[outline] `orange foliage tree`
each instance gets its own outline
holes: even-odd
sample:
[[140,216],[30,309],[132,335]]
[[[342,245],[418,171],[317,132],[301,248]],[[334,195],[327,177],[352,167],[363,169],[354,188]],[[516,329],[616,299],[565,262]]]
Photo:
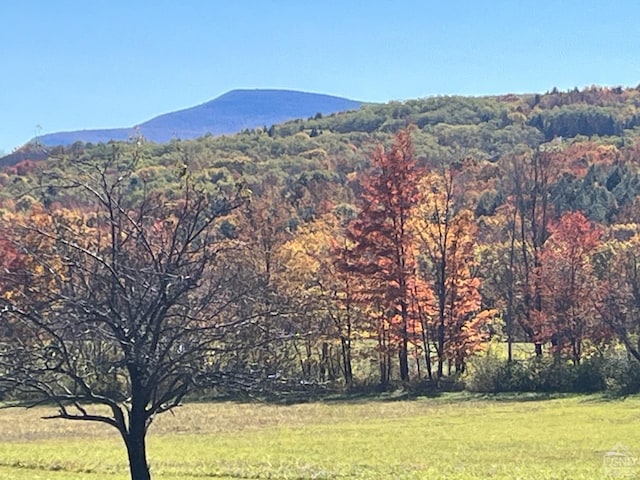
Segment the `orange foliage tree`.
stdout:
[[[352,349],[353,343],[359,334],[360,312],[356,305],[354,294],[355,288],[354,273],[339,269],[336,260],[346,246],[346,240],[343,236],[338,216],[330,213],[299,228],[295,237],[283,245],[280,256],[287,270],[278,278],[278,283],[294,305],[291,317],[300,333],[299,338],[292,341],[304,345],[304,355],[297,346],[296,351],[307,379],[313,372],[320,381],[336,380],[335,371],[341,371],[346,386],[353,384]],[[314,348],[318,354],[313,357]]]
[[413,209],[420,199],[418,183],[422,173],[414,152],[410,129],[398,132],[390,149],[386,149],[380,144],[371,155],[371,168],[362,178],[362,191],[359,201],[360,212],[348,227],[346,236],[354,245],[345,257],[344,269],[357,274],[361,280],[360,298],[362,302],[369,306],[370,315],[375,321],[380,353],[381,383],[389,382],[390,354],[398,353],[400,378],[404,381],[409,380],[409,363],[408,356],[411,327],[410,303],[415,275],[415,261],[413,255],[413,236],[409,224]]
[[417,247],[421,260],[421,277],[430,290],[430,295],[425,296],[429,320],[422,327],[428,331],[437,356],[437,379],[443,376],[445,364],[453,364],[458,372],[464,371],[466,359],[472,354],[482,348],[488,334],[486,327],[492,316],[493,311],[482,311],[481,298],[479,291],[480,281],[473,271],[476,227],[471,210],[458,207],[455,202],[456,170],[451,167],[439,174],[432,173],[423,180],[423,189],[428,192],[417,210],[415,225],[417,236]]
[[602,333],[593,295],[597,292],[597,281],[593,271],[590,257],[600,245],[601,230],[593,226],[582,212],[567,212],[556,222],[550,225],[550,236],[546,244],[542,257],[541,281],[545,288],[545,335],[551,342],[558,353],[568,351],[574,364],[579,364],[583,353],[584,344],[587,339],[598,340]]
[[640,363],[640,234],[636,234],[627,240],[611,239],[599,249],[595,256],[597,259],[595,268],[601,287],[596,291],[597,295],[596,307],[604,325],[625,347],[627,352]]

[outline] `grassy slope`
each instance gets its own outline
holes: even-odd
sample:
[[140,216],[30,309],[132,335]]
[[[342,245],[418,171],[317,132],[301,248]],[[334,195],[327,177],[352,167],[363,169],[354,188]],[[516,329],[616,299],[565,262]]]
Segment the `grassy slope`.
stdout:
[[[153,427],[149,441],[150,462],[155,479],[214,478],[224,479],[239,478],[318,479],[324,478],[373,479],[399,478],[462,479],[496,478],[547,479],[563,478],[588,479],[603,477],[603,454],[619,443],[640,454],[640,430],[636,427],[640,416],[640,398],[608,402],[598,397],[577,397],[547,400],[489,401],[447,396],[437,399],[317,403],[289,406],[237,404],[191,404],[159,419]],[[37,420],[43,411],[2,410],[0,414],[0,479],[127,479],[124,450],[119,439],[106,428]]]

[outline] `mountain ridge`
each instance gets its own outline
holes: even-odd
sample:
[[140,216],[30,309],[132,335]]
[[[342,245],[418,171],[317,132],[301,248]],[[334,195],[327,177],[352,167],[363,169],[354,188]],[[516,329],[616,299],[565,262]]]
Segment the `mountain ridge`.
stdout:
[[133,127],[98,129],[84,129],[50,133],[39,136],[32,141],[48,147],[61,145],[66,146],[78,142],[104,143],[110,141],[125,141],[134,136],[143,135],[147,140],[162,143],[178,138],[187,140],[210,134],[215,135],[234,134],[243,130],[273,125],[300,118],[306,118],[319,113],[323,115],[358,109],[362,102],[331,95],[282,89],[234,89],[202,104],[158,115]]

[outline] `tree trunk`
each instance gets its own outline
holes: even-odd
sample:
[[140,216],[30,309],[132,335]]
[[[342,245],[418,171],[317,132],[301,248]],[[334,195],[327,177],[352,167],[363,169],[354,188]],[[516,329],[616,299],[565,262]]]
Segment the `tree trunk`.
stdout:
[[343,369],[344,373],[345,383],[347,387],[351,387],[353,380],[352,368],[351,357],[351,346],[349,340],[343,336],[341,339],[342,355]]
[[406,302],[402,301],[401,304],[401,315],[402,319],[401,332],[401,342],[399,352],[399,362],[400,378],[402,382],[409,382],[409,373],[408,350],[408,308]]
[[514,304],[515,264],[516,246],[515,242],[516,234],[517,208],[514,208],[511,223],[510,237],[509,266],[507,280],[507,305],[505,319],[507,333],[508,355],[508,363],[513,362],[513,338],[514,316]]
[[313,352],[311,347],[311,343],[308,339],[305,343],[306,358],[304,362],[306,367],[305,378],[308,380],[314,380],[313,375]]
[[535,355],[538,357],[542,357],[543,353],[542,346],[542,344],[538,342],[536,342],[535,345]]
[[431,381],[432,377],[431,353],[428,335],[428,327],[423,315],[421,314],[420,316],[423,347],[425,357],[425,361],[428,379]]
[[328,370],[329,362],[329,348],[327,342],[322,342],[321,347],[321,356],[319,368],[319,378],[322,383],[326,380]]
[[131,476],[131,480],[150,480],[150,473],[146,455],[146,445],[145,440],[146,432],[144,419],[138,419],[132,418],[130,429],[125,438]]
[[389,382],[389,372],[387,359],[388,355],[386,352],[381,352],[380,355],[381,355],[379,363],[380,373],[380,385],[385,388]]
[[131,409],[129,413],[129,419],[128,432],[124,433],[124,440],[127,450],[131,476],[131,480],[150,480],[150,473],[146,455],[146,449],[147,417],[146,406],[148,402],[148,397],[140,384],[138,370],[131,367],[130,372],[132,388],[132,398]]
[[580,341],[575,339],[572,339],[572,358],[574,366],[576,366],[580,364],[581,356],[581,348]]
[[443,377],[444,369],[444,342],[445,338],[444,321],[444,317],[441,312],[438,328],[438,343],[437,352],[438,358],[437,377],[437,381]]
[[378,354],[380,377],[380,386],[386,386],[388,382],[388,378],[389,373],[387,367],[387,360],[388,355],[387,346],[385,340],[384,329],[384,325],[378,335]]
[[408,353],[405,346],[404,339],[398,352],[399,360],[399,369],[400,377],[401,381],[406,382],[409,380],[409,374]]
[[431,380],[433,379],[432,369],[431,354],[429,347],[428,349],[428,345],[427,343],[427,347],[425,350],[425,361],[427,372],[428,379]]
[[300,367],[300,372],[303,378],[306,379],[306,368],[304,358],[301,353],[299,348],[295,340],[292,342],[294,349],[298,358],[299,363]]

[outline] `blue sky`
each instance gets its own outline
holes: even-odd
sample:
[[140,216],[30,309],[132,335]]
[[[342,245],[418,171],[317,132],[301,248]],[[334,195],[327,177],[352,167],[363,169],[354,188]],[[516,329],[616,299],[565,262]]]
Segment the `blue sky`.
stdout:
[[591,85],[634,86],[640,84],[640,0],[602,2],[565,0],[456,1],[404,0],[189,0],[177,1],[65,0],[0,1],[0,152],[8,153],[38,133],[80,129],[133,126],[161,113],[200,104],[236,88],[284,88],[332,94],[365,101],[387,101],[447,94],[475,95],[547,91],[554,87],[566,89]]

